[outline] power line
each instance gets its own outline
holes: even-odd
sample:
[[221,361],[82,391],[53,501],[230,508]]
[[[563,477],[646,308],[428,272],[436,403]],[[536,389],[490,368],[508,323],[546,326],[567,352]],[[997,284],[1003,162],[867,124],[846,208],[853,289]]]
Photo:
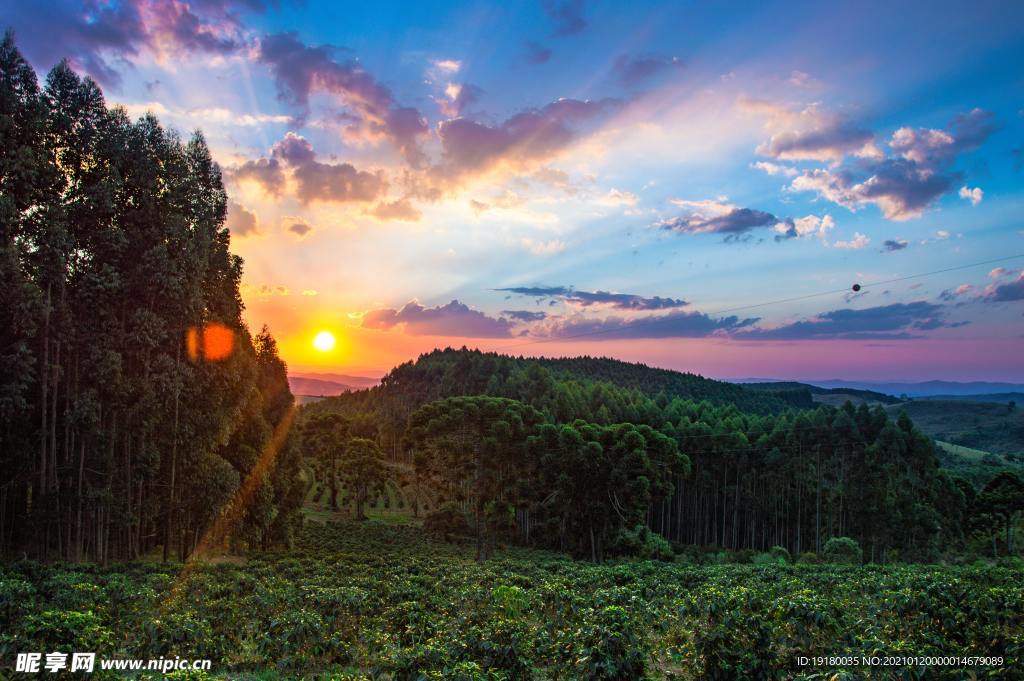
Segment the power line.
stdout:
[[[931,276],[944,273],[1003,262],[1024,257],[1024,253],[956,266],[884,280],[859,285],[859,290]],[[708,317],[716,316],[781,304],[850,292],[852,287],[837,289],[767,301],[759,303],[723,309],[705,313],[692,313],[703,314]],[[491,351],[498,351],[535,344],[567,341],[587,337],[620,332],[624,330],[621,326],[617,328],[600,328],[560,337],[540,338],[496,347]],[[639,320],[630,325],[629,329],[656,325],[676,319],[669,314],[652,318]]]

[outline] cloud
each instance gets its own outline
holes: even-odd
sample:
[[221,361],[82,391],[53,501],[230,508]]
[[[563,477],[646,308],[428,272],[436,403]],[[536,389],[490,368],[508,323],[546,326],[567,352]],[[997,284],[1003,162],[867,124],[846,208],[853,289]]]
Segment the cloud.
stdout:
[[[973,150],[982,144],[995,129],[991,113],[978,108],[954,118],[945,130],[903,127],[896,130],[888,143],[894,156],[886,157],[879,152],[851,168],[807,170],[794,179],[790,187],[794,191],[814,191],[821,197],[855,211],[867,204],[876,205],[887,219],[900,221],[918,217],[940,197],[949,192],[961,178],[961,173],[949,169],[960,154]],[[964,185],[960,195],[976,204],[981,201],[981,189],[971,190]],[[837,164],[843,159],[840,155],[831,159]]]
[[227,216],[225,226],[228,228],[232,235],[243,236],[259,234],[258,222],[256,214],[233,200],[229,200],[227,207]]
[[350,163],[328,164],[317,161],[315,152],[311,144],[302,136],[289,132],[271,148],[271,157],[248,161],[229,171],[229,175],[235,180],[251,179],[261,184],[267,193],[277,196],[282,193],[286,185],[285,169],[289,169],[295,182],[296,196],[304,205],[314,201],[333,202],[370,202],[381,198],[387,190],[388,183],[381,174],[358,170]]
[[534,41],[527,41],[524,46],[526,51],[525,58],[528,63],[536,65],[546,64],[552,56],[552,49]]
[[391,202],[382,202],[376,205],[370,214],[379,219],[385,221],[393,220],[404,221],[417,221],[422,217],[422,213],[411,204],[409,200],[404,198]]
[[833,243],[833,248],[848,249],[862,249],[870,244],[870,239],[860,232],[855,232],[853,238],[847,241],[837,241]]
[[944,130],[929,128],[919,128],[901,127],[893,133],[889,145],[893,150],[904,158],[922,166],[933,168],[952,162],[957,155],[976,149],[996,130],[993,113],[976,108],[968,112],[956,116]]
[[276,158],[259,158],[259,159],[247,161],[236,167],[228,170],[229,177],[235,181],[250,180],[255,181],[269,194],[278,196],[285,190],[286,178],[282,167]]
[[790,85],[800,88],[811,88],[815,83],[814,79],[807,73],[799,70],[793,70],[787,80]]
[[825,241],[828,234],[835,226],[835,222],[829,214],[822,217],[814,215],[809,215],[802,218],[788,218],[774,226],[774,230],[779,233],[775,236],[776,241],[793,238],[801,238],[811,236],[816,236]]
[[636,87],[655,77],[673,69],[683,69],[684,63],[676,57],[654,56],[633,56],[621,55],[616,60],[613,66],[613,72],[618,81],[626,87]]
[[1008,302],[1024,300],[1024,271],[1021,271],[1018,276],[1014,281],[1003,284],[993,284],[986,289],[987,294],[986,299],[993,302]]
[[783,221],[770,213],[750,208],[741,208],[724,202],[724,196],[722,200],[708,200],[694,201],[674,199],[670,202],[688,210],[681,216],[661,220],[657,225],[663,229],[685,234],[718,233],[733,237],[757,228],[773,226]]
[[433,67],[439,71],[448,74],[453,74],[458,72],[462,66],[461,60],[445,59],[443,60],[434,60],[431,62]]
[[779,160],[809,160],[839,162],[848,154],[872,156],[878,153],[873,144],[874,134],[854,124],[842,116],[822,110],[818,104],[811,104],[801,109],[789,107],[764,100],[744,98],[738,103],[741,110],[765,117],[765,129],[770,135],[769,139],[755,149],[758,154]]
[[435,175],[448,180],[455,180],[467,174],[484,172],[502,166],[515,170],[523,170],[552,158],[567,148],[581,134],[578,127],[620,107],[620,101],[609,99],[589,101],[562,99],[538,109],[523,111],[511,117],[499,125],[493,126],[465,118],[458,118],[441,122],[437,128],[442,147],[442,164],[434,169]]
[[468,84],[463,85],[450,83],[446,87],[445,93],[447,98],[438,100],[438,104],[442,113],[449,118],[455,118],[461,115],[472,105],[479,100],[483,92],[479,87]]
[[820,314],[808,320],[799,321],[773,328],[748,330],[733,336],[740,340],[800,340],[845,339],[863,340],[870,339],[903,339],[917,337],[920,331],[961,325],[948,323],[944,319],[944,306],[924,301],[909,302],[860,309],[840,309]]
[[253,295],[263,298],[267,298],[277,296],[290,296],[290,291],[287,287],[280,285],[271,285],[267,284],[255,285],[243,284],[240,288],[242,293]]
[[307,223],[303,221],[295,219],[291,219],[290,223],[287,228],[288,231],[294,233],[300,237],[304,237],[311,232],[313,228]]
[[519,322],[531,322],[540,321],[546,318],[547,314],[542,311],[514,310],[503,310],[500,315]]
[[965,283],[953,289],[948,289],[944,290],[939,294],[939,298],[944,301],[953,301],[958,298],[972,292],[975,288],[973,285]]
[[909,241],[902,239],[888,239],[883,242],[883,252],[892,252],[906,249],[909,245]]
[[372,141],[387,139],[414,165],[418,165],[424,158],[418,142],[428,134],[427,123],[417,109],[400,105],[387,87],[383,86],[353,58],[342,61],[336,57],[343,51],[333,45],[309,46],[303,43],[294,32],[269,35],[261,39],[259,46],[259,60],[269,67],[276,83],[280,99],[296,107],[302,116],[308,115],[311,95],[321,92],[336,96],[351,113],[346,131],[350,137]]
[[362,316],[362,327],[387,331],[401,324],[406,334],[417,336],[423,335],[464,337],[471,338],[498,338],[509,337],[514,322],[504,318],[493,318],[456,300],[445,305],[434,307],[425,307],[414,300],[407,303],[400,309],[385,308],[369,311]]
[[999,278],[1008,273],[1008,270],[1004,267],[998,267],[993,269],[988,273],[988,277],[994,279]]
[[583,16],[583,0],[541,0],[541,6],[551,19],[553,24],[552,31],[555,36],[563,37],[577,34],[581,32],[587,27],[587,23]]
[[938,198],[949,191],[956,179],[956,175],[945,175],[922,169],[912,161],[897,158],[885,160],[871,165],[868,179],[857,182],[849,171],[843,170],[833,172],[823,169],[808,170],[793,180],[791,187],[793,191],[813,191],[823,198],[854,211],[867,204],[876,205],[887,219],[902,221],[921,216],[924,210]]
[[569,303],[585,307],[596,305],[606,305],[615,309],[638,311],[660,310],[683,307],[690,304],[684,300],[657,296],[645,297],[633,294],[607,292],[598,290],[593,292],[575,290],[571,287],[556,286],[552,287],[511,287],[494,289],[498,291],[539,298],[557,298]]
[[761,170],[769,175],[783,175],[789,177],[795,177],[799,172],[797,169],[790,167],[777,164],[770,162],[759,161],[751,164],[751,167],[757,169]]
[[612,188],[604,195],[597,199],[597,203],[608,206],[635,206],[638,202],[638,196],[628,191],[624,191]]
[[302,296],[310,297],[314,297],[318,295],[318,291],[313,289],[306,289],[301,292]]
[[533,255],[542,256],[546,256],[555,255],[564,252],[566,248],[566,244],[562,240],[539,241],[529,238],[523,238],[520,243],[528,251]]
[[713,318],[701,312],[674,311],[663,315],[627,318],[612,316],[601,319],[578,317],[556,319],[534,328],[534,334],[548,337],[565,339],[580,336],[593,336],[592,340],[679,338],[697,338],[734,333],[757,322],[756,318],[741,319],[735,316]]
[[958,194],[961,199],[969,200],[972,206],[976,206],[982,202],[984,194],[983,190],[980,187],[970,188],[965,185],[960,188]]
[[125,0],[121,2],[75,2],[71,0],[60,0],[43,11],[37,3],[14,2],[5,7],[5,24],[14,28],[18,33],[19,47],[30,61],[41,69],[47,69],[67,57],[74,68],[87,74],[106,87],[117,89],[121,82],[120,69],[133,57],[145,52],[159,59],[196,53],[219,55],[231,54],[243,47],[244,41],[237,14],[239,9],[262,11],[264,7],[261,2],[234,3],[223,0],[207,0],[201,3],[165,2],[158,0]]

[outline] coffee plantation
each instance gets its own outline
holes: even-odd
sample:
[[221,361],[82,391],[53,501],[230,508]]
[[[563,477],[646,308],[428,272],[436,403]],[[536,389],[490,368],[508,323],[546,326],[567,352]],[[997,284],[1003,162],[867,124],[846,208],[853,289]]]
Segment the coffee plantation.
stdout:
[[[968,566],[796,564],[789,563],[704,565],[632,560],[593,565],[550,553],[513,548],[500,549],[491,562],[477,563],[471,545],[436,542],[415,526],[371,523],[307,523],[293,552],[269,551],[241,559],[188,564],[136,562],[108,567],[20,562],[2,567],[0,579],[0,658],[9,659],[18,651],[92,651],[111,657],[184,657],[212,659],[211,678],[458,679],[642,679],[935,678],[1020,678],[1024,641],[1024,583],[1019,565]],[[800,666],[800,658],[830,657],[862,660],[875,656],[976,656],[1003,659],[996,666],[899,666],[881,670],[854,664]]]

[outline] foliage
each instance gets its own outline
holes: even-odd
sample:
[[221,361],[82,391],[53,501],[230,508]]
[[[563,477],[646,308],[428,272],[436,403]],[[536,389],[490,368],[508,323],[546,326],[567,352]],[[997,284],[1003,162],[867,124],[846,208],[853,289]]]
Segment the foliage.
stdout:
[[[245,563],[196,563],[184,572],[170,564],[136,562],[108,567],[20,562],[0,567],[0,655],[9,661],[17,650],[62,650],[71,645],[109,657],[212,657],[214,678],[632,679],[649,678],[701,679],[802,678],[808,673],[798,656],[1003,656],[1002,667],[932,666],[926,670],[927,679],[1014,678],[1024,661],[1024,583],[1020,565],[712,565],[619,561],[597,565],[515,547],[482,564],[474,561],[474,548],[434,542],[416,527],[369,522],[305,527],[294,551],[253,554]],[[814,666],[820,678],[862,678],[866,670],[834,662]],[[920,678],[922,668],[898,666],[885,670],[884,678]]]
[[[233,509],[231,533],[234,540],[256,548],[292,533],[299,502],[294,486],[300,456],[285,442],[257,469],[260,455],[292,408],[285,367],[266,328],[253,338],[241,320],[241,260],[230,251],[230,235],[224,226],[227,200],[220,173],[200,132],[183,141],[150,114],[132,122],[123,108],[108,108],[98,85],[62,62],[50,71],[42,88],[8,32],[0,44],[0,320],[0,527],[0,554],[26,553],[44,559],[109,561],[139,557],[162,544],[164,556],[187,557],[251,474],[257,473],[246,509]],[[222,339],[214,352],[199,351],[201,338]]]
[[823,553],[823,557],[825,561],[833,563],[859,565],[863,559],[863,553],[856,541],[848,537],[833,537],[826,542]]

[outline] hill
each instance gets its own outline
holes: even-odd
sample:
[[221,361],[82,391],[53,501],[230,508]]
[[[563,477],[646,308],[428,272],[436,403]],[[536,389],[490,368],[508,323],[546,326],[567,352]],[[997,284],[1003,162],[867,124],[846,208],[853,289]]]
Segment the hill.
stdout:
[[[429,521],[449,527],[473,528],[484,555],[496,536],[513,543],[568,552],[600,562],[603,557],[657,550],[658,536],[678,544],[711,545],[738,551],[764,551],[778,544],[794,554],[821,551],[826,540],[841,533],[860,542],[870,561],[894,551],[909,559],[933,557],[961,541],[966,498],[939,466],[933,442],[904,416],[889,415],[880,404],[815,405],[808,387],[797,384],[763,390],[605,358],[535,359],[448,348],[428,353],[389,372],[377,387],[331,397],[302,407],[310,435],[307,451],[318,461],[321,504],[328,487],[333,508],[343,483],[332,472],[334,447],[324,447],[325,438],[357,438],[362,449],[378,446],[392,468],[401,472],[400,497],[415,513],[417,499],[430,499]],[[942,535],[935,533],[935,518],[944,518]]]
[[918,428],[935,439],[957,445],[1002,455],[1024,455],[1024,409],[996,403],[961,400],[924,399],[908,401],[886,407],[890,414],[895,415],[902,411],[906,412]]
[[857,406],[864,402],[869,405],[878,404],[896,404],[902,402],[898,397],[874,391],[852,388],[825,388],[810,384],[790,381],[772,381],[768,382],[745,383],[741,384],[747,389],[780,394],[798,394],[802,392],[809,392],[814,403],[826,404],[839,407],[846,401],[850,401]]
[[977,381],[973,382],[940,381],[910,382],[864,382],[832,379],[834,380],[813,381],[814,384],[824,388],[851,388],[861,390],[869,390],[897,396],[904,395],[915,398],[920,397],[945,395],[957,397],[1012,392],[1024,392],[1024,385],[1014,383]]

